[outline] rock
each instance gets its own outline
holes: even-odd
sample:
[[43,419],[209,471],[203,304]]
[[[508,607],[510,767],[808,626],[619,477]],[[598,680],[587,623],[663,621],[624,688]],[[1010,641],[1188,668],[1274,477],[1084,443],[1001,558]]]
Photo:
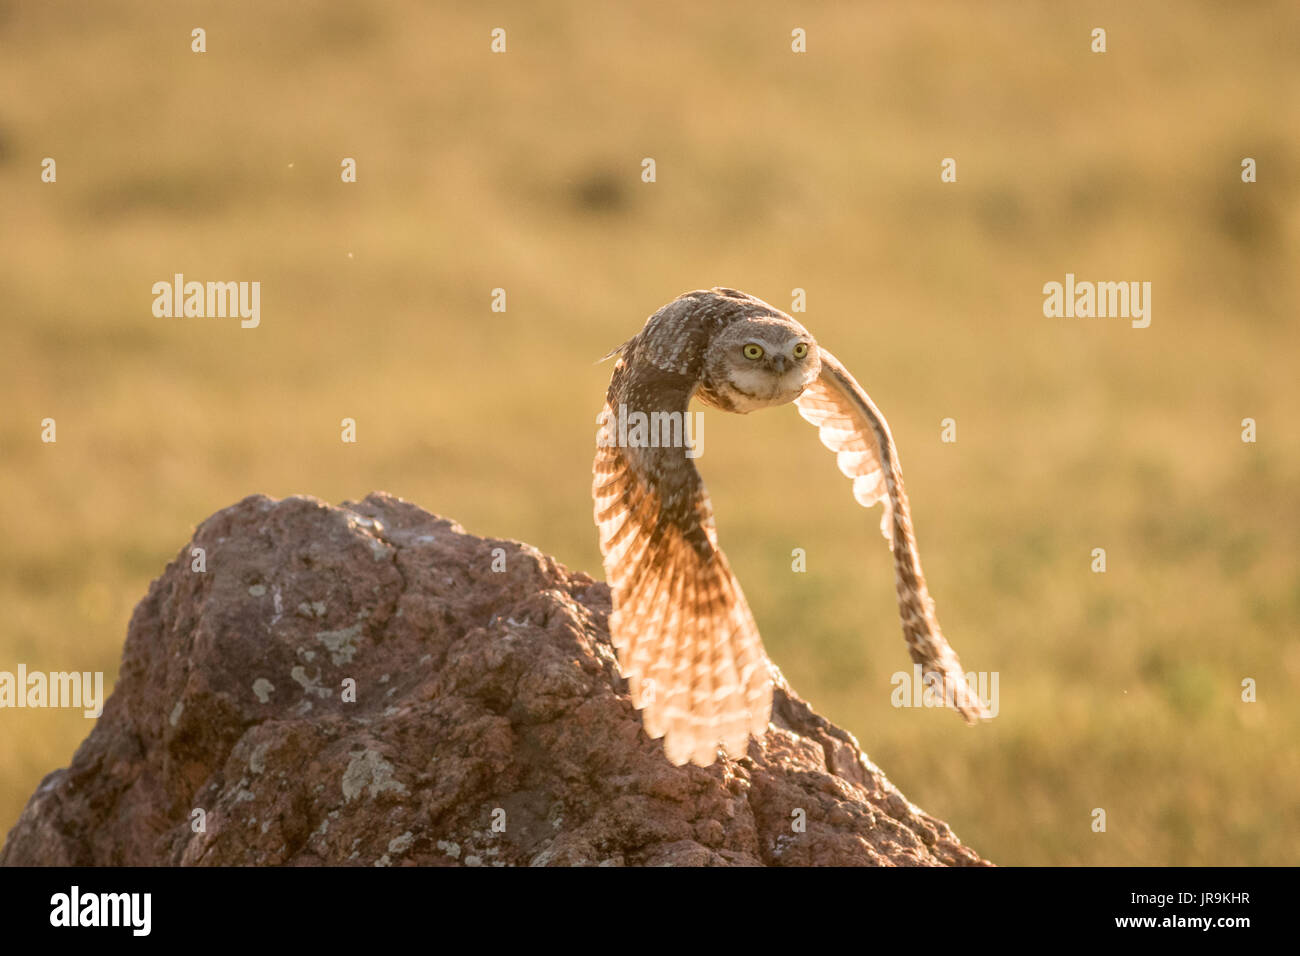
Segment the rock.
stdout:
[[[660,741],[647,739],[626,693],[607,634],[608,589],[524,544],[479,538],[398,498],[377,494],[337,508],[311,498],[250,497],[208,518],[136,608],[129,629],[119,679],[101,717],[68,766],[45,777],[0,851],[0,864],[143,865],[962,865],[986,863],[939,821],[915,808],[865,756],[852,736],[821,718],[780,681],[771,727],[744,757],[703,768],[668,764]],[[193,548],[205,549],[206,571],[192,570]]]

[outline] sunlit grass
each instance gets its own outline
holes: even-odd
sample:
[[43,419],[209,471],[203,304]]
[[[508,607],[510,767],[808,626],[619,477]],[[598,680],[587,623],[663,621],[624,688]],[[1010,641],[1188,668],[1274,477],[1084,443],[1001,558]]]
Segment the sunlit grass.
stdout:
[[[203,13],[210,52],[187,52],[196,12],[147,4],[25,5],[7,11],[0,134],[3,522],[0,538],[0,669],[103,669],[112,683],[132,606],[205,516],[254,492],[345,500],[386,489],[486,535],[522,539],[599,576],[588,484],[596,417],[610,368],[593,362],[679,291],[724,283],[788,306],[792,288],[808,290],[807,326],[850,366],[888,416],[901,450],[925,566],[945,629],[970,669],[999,671],[1002,709],[993,723],[970,730],[950,713],[891,708],[889,675],[910,667],[896,621],[888,551],[812,432],[790,408],[742,418],[707,412],[703,459],[721,534],[774,658],[800,693],[854,734],[906,794],[988,857],[1004,863],[1294,863],[1300,850],[1300,648],[1297,260],[1297,9],[1283,2],[1238,11],[1212,4],[1042,6],[953,4],[799,10],[772,5],[438,9],[408,2],[370,12],[233,3]],[[91,724],[76,712],[0,711],[0,829],[7,829],[43,774],[66,763]],[[1154,283],[1153,324],[1043,319],[1041,285],[1066,274]],[[153,318],[149,287],[172,274],[263,282],[263,324]],[[1111,53],[1087,53],[1088,29],[1108,26]],[[508,27],[510,53],[488,55],[488,29]],[[810,53],[788,53],[791,26],[808,29]],[[358,158],[359,183],[338,183],[341,157]],[[958,183],[938,183],[941,157],[958,158]],[[45,155],[59,160],[57,186],[37,179]],[[1260,182],[1239,183],[1244,155],[1259,160]],[[358,445],[338,441],[343,416],[358,420]],[[659,182],[640,183],[641,157],[657,158]],[[58,419],[58,444],[37,441],[44,417]],[[1243,417],[1259,421],[1258,444],[1238,440]],[[1260,702],[1239,702],[1244,677],[1258,680]],[[508,289],[508,312],[488,311],[494,287]],[[791,573],[792,548],[808,551],[808,573]],[[1107,574],[1089,571],[1094,547],[1107,549]],[[957,443],[938,441],[945,417],[958,421]],[[1107,833],[1090,831],[1093,808],[1108,811]]]

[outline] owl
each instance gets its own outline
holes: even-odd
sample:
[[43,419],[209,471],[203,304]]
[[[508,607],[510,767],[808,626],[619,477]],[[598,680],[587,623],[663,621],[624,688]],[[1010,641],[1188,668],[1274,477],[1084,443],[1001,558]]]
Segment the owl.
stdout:
[[884,505],[880,528],[892,551],[902,632],[913,660],[922,667],[923,680],[970,723],[989,714],[968,684],[956,655],[941,632],[922,573],[897,452],[886,421],[857,381],[799,322],[756,297],[724,287],[685,293],[652,315],[639,333],[605,357],[617,358],[599,423],[593,482],[594,514],[613,605],[609,628],[632,699],[651,738],[663,737],[666,757],[674,764],[710,765],[722,747],[731,758],[745,755],[750,735],[761,736],[769,724],[773,690],[772,670],[742,589],[718,543],[710,501],[684,432],[691,398],[718,409],[742,414],[792,402],[836,457],[861,506]]

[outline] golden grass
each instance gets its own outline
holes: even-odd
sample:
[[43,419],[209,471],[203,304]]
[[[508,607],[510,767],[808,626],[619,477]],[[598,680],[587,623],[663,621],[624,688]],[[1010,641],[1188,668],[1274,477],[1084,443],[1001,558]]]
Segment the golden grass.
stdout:
[[[837,5],[791,13],[777,4],[658,4],[638,10],[510,3],[479,11],[406,2],[366,10],[235,3],[202,12],[138,3],[12,5],[6,12],[0,147],[4,309],[0,669],[104,669],[111,685],[132,606],[204,516],[253,492],[348,500],[384,488],[483,534],[522,539],[599,575],[587,477],[607,368],[592,362],[682,290],[731,284],[788,308],[791,288],[808,289],[807,326],[851,367],[889,417],[902,452],[923,556],[943,623],[968,668],[1000,672],[1001,715],[975,730],[945,712],[892,709],[888,676],[909,666],[896,621],[887,549],[810,430],[787,408],[745,418],[708,413],[703,459],[723,540],[775,659],[801,694],[854,734],[909,796],[999,863],[1293,864],[1300,852],[1298,481],[1298,163],[1293,105],[1300,100],[1300,13],[1294,4],[999,4]],[[66,763],[91,724],[69,711],[0,711],[0,829],[7,829],[43,774]],[[263,282],[262,326],[152,317],[150,285],[173,274]],[[1153,324],[1043,318],[1041,286],[1065,275],[1153,282]],[[488,30],[507,27],[509,54],[488,54]],[[1111,52],[1090,54],[1088,30],[1106,26]],[[1259,160],[1259,183],[1239,183],[1241,156]],[[789,53],[791,27],[808,29],[810,53]],[[341,157],[358,158],[360,182],[339,183]],[[360,444],[339,443],[342,417],[358,419]],[[958,184],[939,184],[943,156],[958,158]],[[208,29],[208,54],[189,53],[191,27]],[[42,157],[58,159],[58,184],[38,181]],[[58,419],[58,444],[38,442],[43,417]],[[1089,572],[1091,548],[1107,548],[1109,573]],[[658,183],[639,182],[641,157],[657,158]],[[790,573],[791,548],[808,550],[809,573]],[[508,313],[489,312],[489,291],[508,289]],[[1242,678],[1258,680],[1260,702],[1239,702]],[[1238,440],[1246,416],[1260,422],[1257,445]],[[957,444],[938,441],[942,418],[958,420]],[[1092,808],[1108,810],[1108,833],[1090,832]]]

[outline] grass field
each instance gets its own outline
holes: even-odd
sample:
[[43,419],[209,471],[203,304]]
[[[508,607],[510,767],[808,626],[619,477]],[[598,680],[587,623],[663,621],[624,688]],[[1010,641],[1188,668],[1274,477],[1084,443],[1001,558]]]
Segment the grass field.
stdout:
[[[704,472],[724,545],[749,597],[770,653],[802,696],[855,735],[901,789],[989,859],[1008,864],[1293,864],[1300,860],[1300,374],[1300,9],[1293,3],[825,5],[793,12],[780,4],[530,5],[72,4],[0,6],[0,318],[6,348],[0,351],[0,670],[103,670],[111,686],[132,607],[205,516],[251,493],[310,494],[336,502],[386,489],[481,534],[521,539],[599,577],[589,471],[608,366],[593,363],[680,291],[728,284],[790,309],[792,289],[807,289],[806,326],[850,367],[888,417],[901,452],[925,567],[943,626],[969,669],[1000,674],[1000,716],[973,729],[946,711],[892,708],[889,675],[910,666],[898,628],[888,550],[812,431],[789,407],[745,417],[706,412]],[[9,828],[42,775],[66,762],[92,725],[76,711],[0,710],[0,834]],[[241,330],[237,319],[155,319],[151,286],[179,272],[192,279],[261,281],[261,327]],[[1152,282],[1152,320],[1044,318],[1042,285],[1065,277]],[[491,28],[507,28],[507,54],[489,53]],[[340,183],[341,158],[357,158],[358,183]],[[1108,53],[1089,52],[1094,26],[1107,28]],[[339,441],[342,418],[358,421],[358,443]],[[940,183],[942,158],[957,159],[957,183]],[[1241,182],[1242,157],[1258,161],[1258,183]],[[792,28],[807,30],[808,53],[790,52]],[[189,51],[193,27],[207,29],[207,53]],[[791,573],[793,547],[808,551],[808,573]],[[40,182],[42,158],[57,160],[57,183]],[[57,444],[40,442],[45,417],[57,420]],[[492,289],[507,289],[507,312],[490,311]],[[641,182],[642,158],[656,159],[657,182]],[[1258,702],[1241,702],[1243,679],[1257,680]],[[1243,418],[1257,421],[1258,442],[1241,441]],[[940,441],[942,419],[956,420],[957,442]],[[1096,547],[1107,549],[1107,573],[1090,570]],[[1093,808],[1107,810],[1107,832],[1092,832]]]

